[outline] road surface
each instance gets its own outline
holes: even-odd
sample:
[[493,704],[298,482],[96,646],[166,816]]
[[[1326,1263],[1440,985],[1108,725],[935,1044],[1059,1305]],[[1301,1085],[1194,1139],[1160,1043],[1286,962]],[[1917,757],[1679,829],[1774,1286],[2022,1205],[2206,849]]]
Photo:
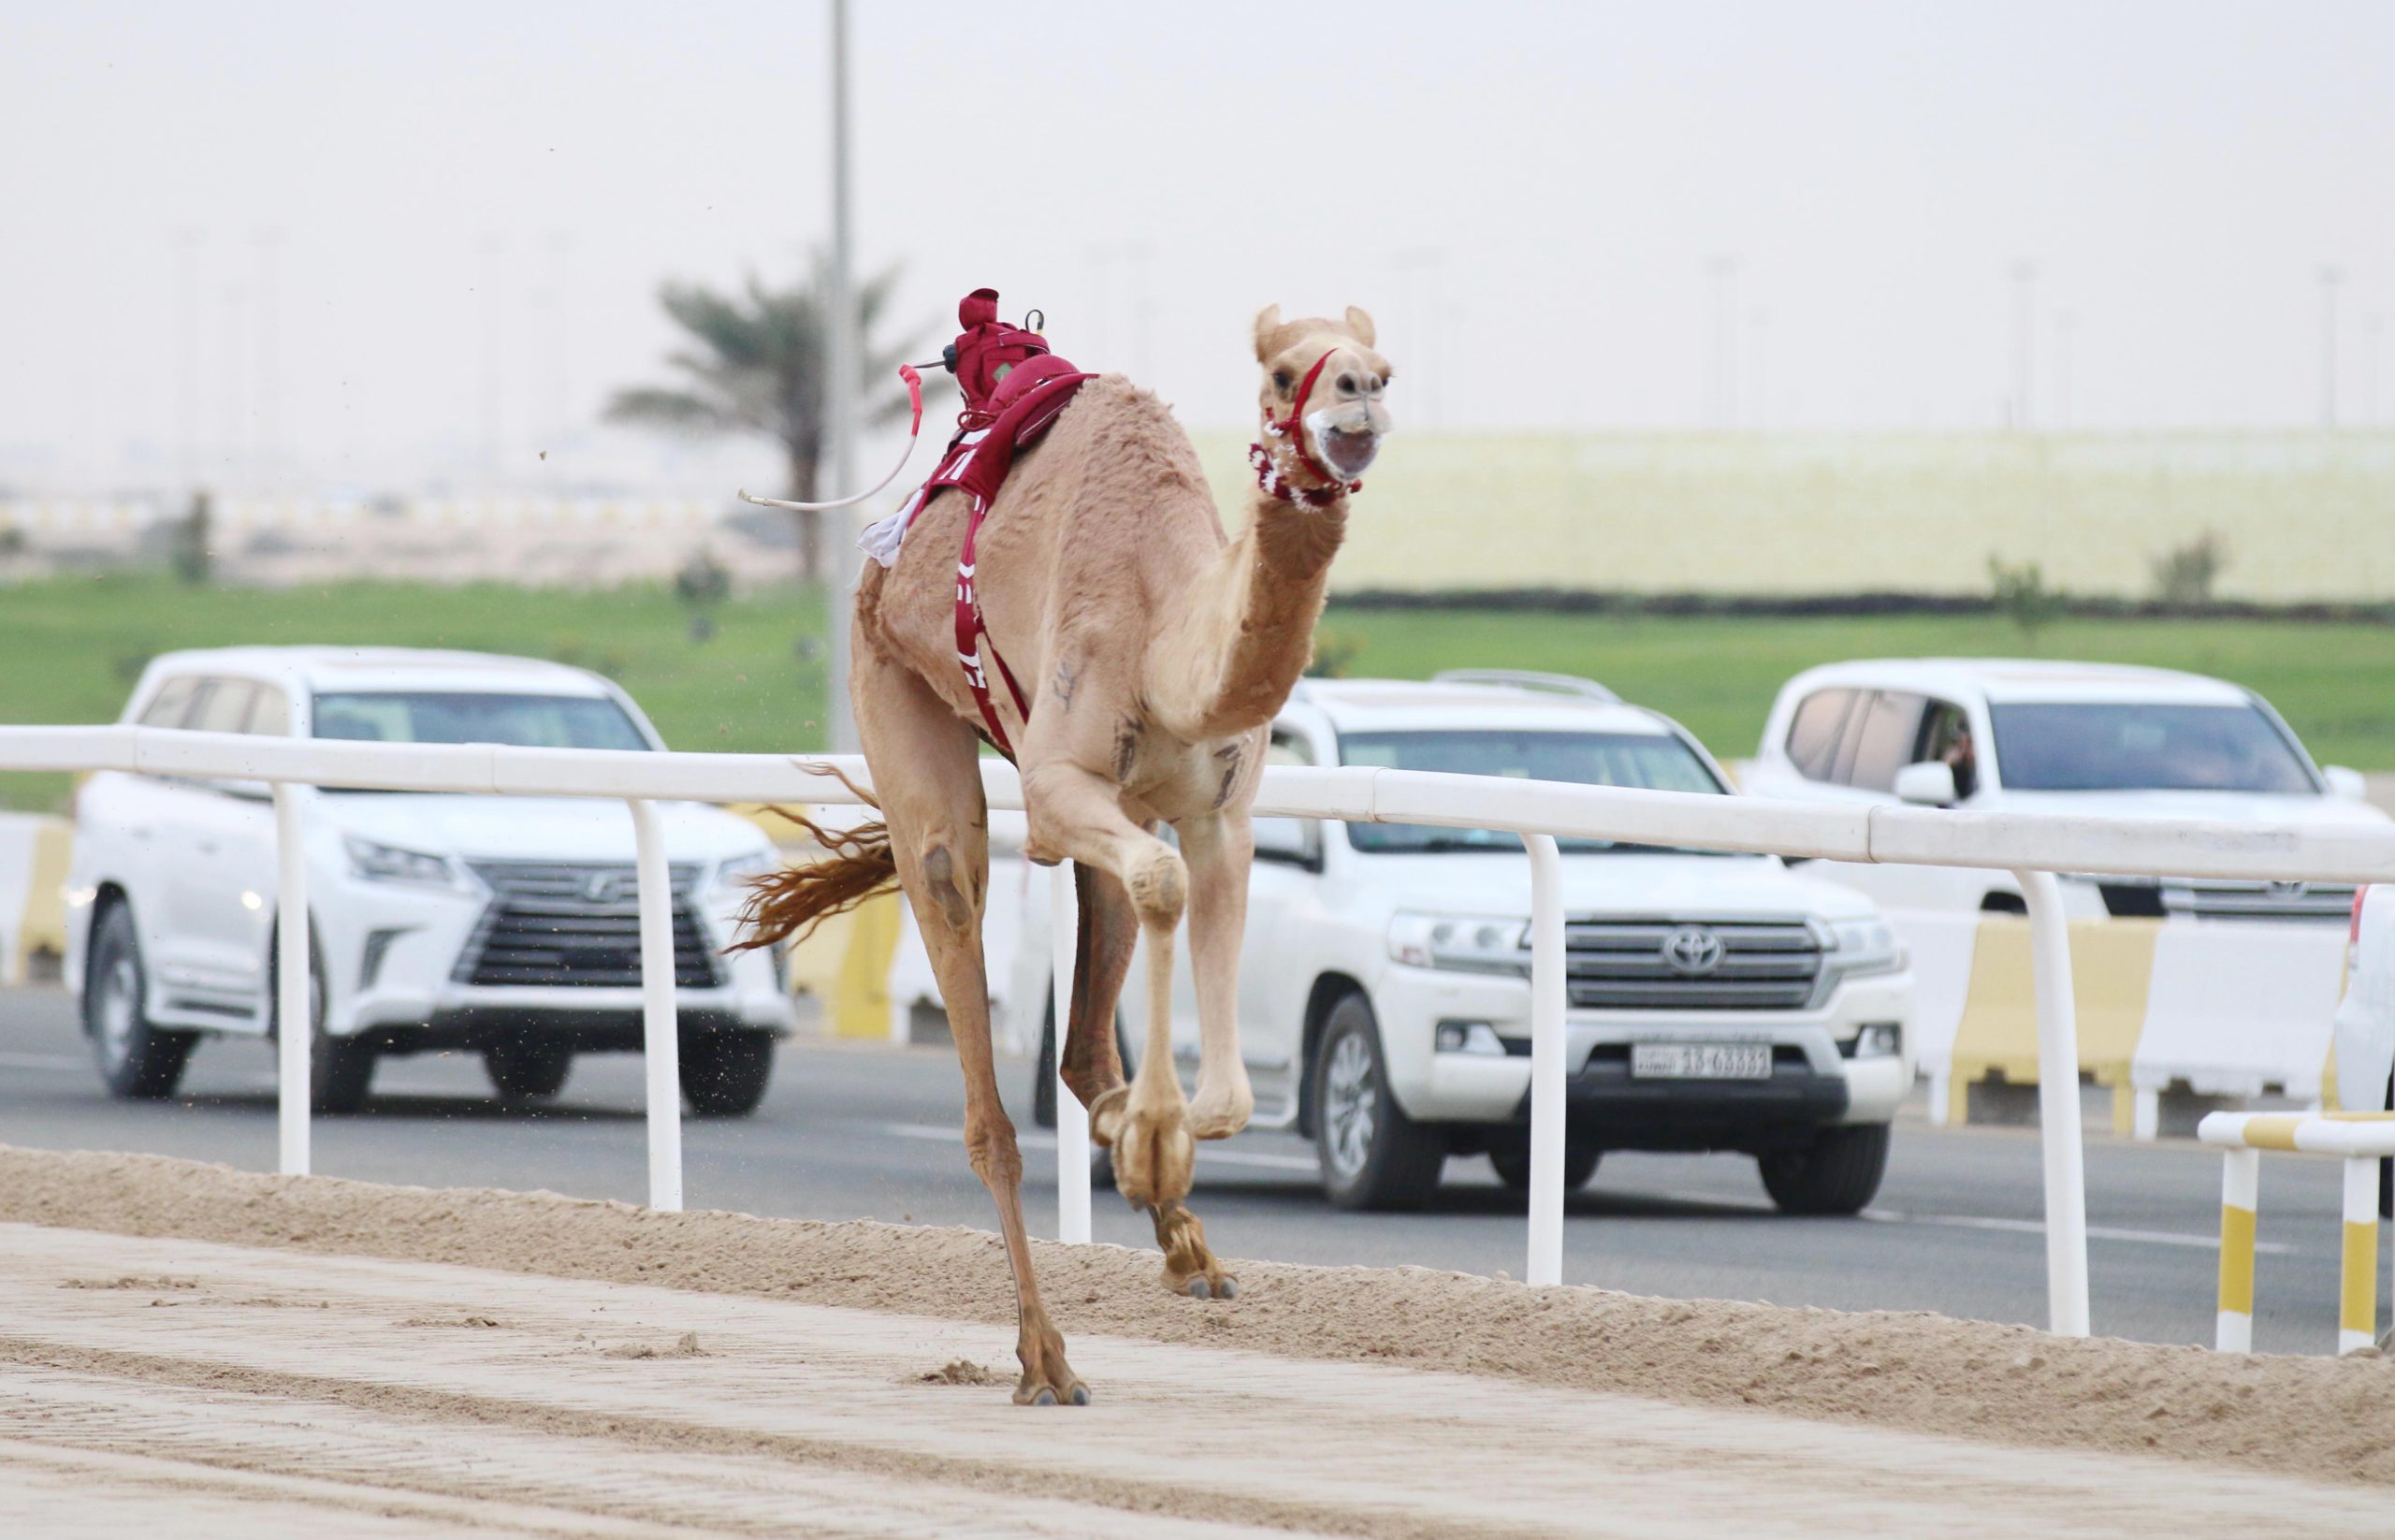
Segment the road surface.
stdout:
[[[2046,1321],[2039,1151],[2034,1129],[1929,1128],[1915,1112],[1899,1125],[1889,1178],[1873,1210],[1854,1220],[1789,1219],[1773,1213],[1746,1158],[1609,1155],[1589,1188],[1569,1199],[1563,1280],[1655,1295],[1858,1309],[1920,1310],[2039,1326]],[[687,1205],[767,1215],[994,1227],[991,1205],[963,1159],[960,1079],[951,1052],[802,1040],[786,1045],[768,1100],[751,1119],[686,1123]],[[316,1121],[317,1173],[428,1186],[495,1186],[641,1202],[646,1190],[639,1060],[631,1054],[583,1058],[560,1098],[537,1111],[492,1101],[477,1058],[386,1060],[369,1113]],[[165,1104],[113,1103],[99,1089],[63,993],[0,991],[0,1143],[159,1153],[271,1171],[276,1158],[272,1059],[265,1044],[214,1040],[195,1053],[181,1098]],[[1520,1276],[1526,1238],[1521,1205],[1480,1158],[1450,1162],[1446,1185],[1430,1211],[1413,1215],[1345,1214],[1318,1198],[1310,1145],[1285,1135],[1254,1134],[1199,1150],[1195,1207],[1223,1256],[1307,1263],[1420,1266]],[[2150,1341],[2209,1344],[2214,1329],[2219,1159],[2184,1141],[2144,1147],[2091,1133],[2087,1156],[2094,1329]],[[2261,1350],[2326,1354],[2334,1344],[2340,1180],[2335,1161],[2272,1157],[2264,1166],[2256,1340]],[[1026,1209],[1036,1233],[1055,1234],[1053,1143],[1028,1126],[1029,1065],[1000,1068],[1025,1141]],[[1097,1240],[1150,1245],[1147,1223],[1102,1189],[1096,1201]]]

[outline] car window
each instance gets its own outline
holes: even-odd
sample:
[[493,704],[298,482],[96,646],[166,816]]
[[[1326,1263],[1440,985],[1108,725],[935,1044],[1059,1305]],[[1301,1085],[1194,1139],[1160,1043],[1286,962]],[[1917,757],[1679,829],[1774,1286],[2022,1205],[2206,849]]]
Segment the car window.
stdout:
[[168,680],[161,687],[138,719],[140,726],[171,728],[180,727],[191,704],[197,680],[190,676],[179,676]]
[[1807,779],[1829,780],[1855,691],[1845,690],[1824,690],[1808,696],[1794,712],[1786,738],[1786,751],[1794,768]]
[[2009,790],[2068,792],[2129,790],[2221,791],[2302,795],[2318,792],[2305,758],[2271,716],[2253,705],[2092,703],[2007,703],[1991,708],[2002,783]]
[[277,736],[288,735],[290,732],[290,708],[288,697],[281,688],[270,684],[257,684],[244,731],[252,734]]
[[[1289,818],[1257,817],[1252,821],[1256,854],[1268,859],[1309,861],[1315,855],[1318,835],[1314,821]],[[1315,762],[1311,743],[1300,732],[1275,728],[1268,742],[1266,765],[1311,765]]]
[[191,730],[220,733],[240,733],[246,729],[254,688],[248,680],[220,679],[205,681],[186,724]]
[[[1653,733],[1469,729],[1344,734],[1340,753],[1343,764],[1712,794],[1726,791],[1698,752],[1674,734]],[[1417,853],[1522,850],[1518,837],[1510,833],[1399,823],[1349,823],[1348,840],[1356,850]],[[1604,840],[1559,838],[1559,848],[1564,851],[1652,853],[1656,847]]]
[[318,693],[312,701],[313,736],[324,739],[452,744],[482,743],[518,747],[645,750],[651,747],[621,706],[611,698],[450,691]]
[[1845,781],[1860,790],[1892,792],[1897,772],[1913,760],[1926,703],[1922,695],[1884,690],[1874,695],[1864,708]]
[[1934,698],[1929,701],[1913,759],[1946,763],[1952,770],[1958,798],[1969,798],[1977,789],[1977,747],[1967,710],[1959,705]]

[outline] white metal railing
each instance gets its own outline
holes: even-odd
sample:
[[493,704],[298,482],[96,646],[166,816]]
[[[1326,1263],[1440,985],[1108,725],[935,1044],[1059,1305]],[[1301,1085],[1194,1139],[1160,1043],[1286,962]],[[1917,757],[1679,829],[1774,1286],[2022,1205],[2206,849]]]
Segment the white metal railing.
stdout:
[[[2039,1024],[2050,1329],[2084,1336],[2090,1324],[2076,1030],[2068,936],[2055,872],[2359,882],[2395,880],[2395,824],[2265,829],[2197,821],[1982,813],[1875,805],[1822,805],[1365,768],[1268,768],[1255,810],[1267,815],[1513,830],[1525,837],[1532,877],[1531,1185],[1526,1281],[1536,1286],[1561,1281],[1565,975],[1558,835],[1844,860],[2009,869],[2021,880],[2031,927]],[[315,741],[112,726],[0,729],[0,770],[100,770],[273,783],[282,851],[278,894],[281,1020],[307,1020],[307,914],[297,786],[621,798],[630,804],[637,831],[651,1206],[675,1210],[682,1201],[678,1081],[668,879],[651,801],[843,804],[857,800],[823,766],[870,785],[862,760]],[[279,1047],[281,1155],[285,1171],[308,1170],[308,1033],[283,1030]],[[1086,1123],[1076,1098],[1059,1089],[1060,1208],[1067,1240],[1088,1239]],[[992,807],[1021,809],[1021,784],[1010,764],[983,760],[984,789]],[[1059,994],[1069,990],[1069,913],[1054,924]]]

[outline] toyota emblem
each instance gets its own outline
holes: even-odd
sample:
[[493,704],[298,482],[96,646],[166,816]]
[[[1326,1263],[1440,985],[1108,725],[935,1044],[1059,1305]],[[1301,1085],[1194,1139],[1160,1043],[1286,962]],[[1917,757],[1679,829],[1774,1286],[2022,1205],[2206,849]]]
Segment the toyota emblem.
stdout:
[[1700,977],[1711,974],[1718,968],[1723,957],[1725,949],[1720,937],[1712,931],[1697,926],[1681,926],[1672,931],[1665,938],[1661,949],[1662,957],[1674,972],[1685,977]]
[[617,902],[622,898],[618,877],[611,873],[598,872],[587,876],[582,885],[582,895],[586,901],[594,904],[604,904]]

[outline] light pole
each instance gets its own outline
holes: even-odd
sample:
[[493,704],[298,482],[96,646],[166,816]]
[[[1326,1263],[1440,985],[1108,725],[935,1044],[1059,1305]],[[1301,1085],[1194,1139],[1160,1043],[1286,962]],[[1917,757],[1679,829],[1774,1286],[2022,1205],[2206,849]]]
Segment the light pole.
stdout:
[[2336,294],[2344,276],[2342,269],[2332,263],[2319,268],[2322,303],[2320,406],[2321,425],[2324,430],[2333,430],[2337,424]]
[[[831,0],[833,92],[833,226],[827,302],[829,307],[827,379],[824,394],[832,452],[832,485],[841,496],[855,484],[856,399],[859,370],[855,308],[852,296],[851,198],[849,142],[849,11],[847,0]],[[831,749],[838,753],[856,753],[860,744],[849,691],[853,581],[846,575],[851,541],[841,538],[853,518],[841,509],[833,523],[827,590],[828,667],[826,709]]]
[[1728,429],[1736,426],[1736,334],[1735,283],[1739,268],[1738,258],[1728,254],[1710,258],[1706,267],[1712,286],[1706,414],[1707,427]]
[[2035,296],[2038,269],[2035,263],[2025,259],[2014,263],[2010,270],[2015,293],[2015,330],[2010,427],[2025,431],[2030,428],[2034,359]]

